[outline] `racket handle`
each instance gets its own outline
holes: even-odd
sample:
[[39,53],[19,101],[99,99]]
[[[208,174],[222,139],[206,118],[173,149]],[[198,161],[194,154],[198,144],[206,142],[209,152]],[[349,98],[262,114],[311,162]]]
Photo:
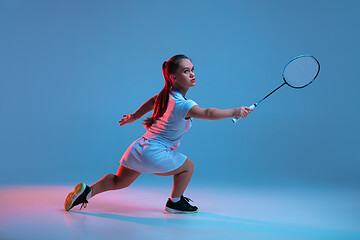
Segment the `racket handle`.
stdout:
[[[232,120],[235,124],[240,118],[234,118],[236,117],[232,118]],[[254,104],[250,106],[248,107],[252,109],[253,109],[257,106]]]

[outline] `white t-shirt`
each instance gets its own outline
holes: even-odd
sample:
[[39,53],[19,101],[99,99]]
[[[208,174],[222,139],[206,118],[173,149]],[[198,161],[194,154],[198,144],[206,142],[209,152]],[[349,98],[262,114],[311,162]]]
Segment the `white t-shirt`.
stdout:
[[190,129],[192,119],[185,119],[188,112],[193,106],[198,104],[192,100],[186,99],[178,90],[171,88],[167,108],[165,112],[161,117],[156,120],[143,136],[144,138],[159,142],[172,149],[175,149],[180,146],[180,142],[185,133]]

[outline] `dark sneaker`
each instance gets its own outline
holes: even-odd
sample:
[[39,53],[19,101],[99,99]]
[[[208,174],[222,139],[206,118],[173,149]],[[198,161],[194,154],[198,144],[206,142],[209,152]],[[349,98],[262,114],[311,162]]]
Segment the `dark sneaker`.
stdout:
[[193,201],[192,200],[186,197],[182,196],[181,197],[179,201],[175,203],[169,198],[166,204],[165,209],[167,212],[174,213],[181,213],[183,214],[194,213],[198,212],[198,208],[189,204],[189,201]]
[[88,201],[86,200],[86,196],[87,196],[91,189],[91,188],[83,183],[78,183],[80,184],[77,184],[73,192],[69,193],[65,201],[65,210],[68,211],[77,205],[82,204],[80,208],[80,211],[82,207],[86,208]]

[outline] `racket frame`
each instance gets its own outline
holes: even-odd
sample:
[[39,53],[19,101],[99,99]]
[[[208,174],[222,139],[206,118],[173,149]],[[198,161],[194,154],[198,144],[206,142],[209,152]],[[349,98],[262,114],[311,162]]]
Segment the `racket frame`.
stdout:
[[[282,73],[282,77],[285,83],[289,86],[293,88],[300,89],[305,87],[311,84],[315,79],[318,75],[320,71],[320,64],[318,60],[313,56],[308,54],[303,54],[305,55],[300,55],[294,58],[287,63],[284,68]],[[302,57],[309,57],[313,58],[316,62],[318,66],[318,70],[316,74],[312,80],[310,82],[303,86],[298,87],[290,85],[286,80],[284,76],[284,73],[287,66],[293,61],[299,58],[301,58]]]
[[[304,55],[300,55],[290,60],[285,66],[282,73],[282,77],[284,81],[284,83],[279,86],[263,98],[259,101],[250,106],[248,107],[252,109],[253,109],[258,106],[257,105],[268,97],[280,88],[286,84],[287,85],[293,88],[300,89],[305,87],[311,84],[315,79],[318,75],[320,71],[320,64],[318,60],[313,56],[308,54],[302,54]],[[286,80],[284,76],[284,72],[289,63],[301,57],[310,57],[314,59],[318,65],[318,70],[316,74],[312,80],[308,83],[305,85],[300,87],[296,87],[289,84]],[[235,124],[240,118],[237,118],[233,117],[232,120]]]

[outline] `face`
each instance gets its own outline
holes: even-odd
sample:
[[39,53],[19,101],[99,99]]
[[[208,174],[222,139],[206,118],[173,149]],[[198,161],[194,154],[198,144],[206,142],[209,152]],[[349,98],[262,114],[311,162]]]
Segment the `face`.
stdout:
[[195,82],[195,78],[194,67],[190,60],[188,59],[182,59],[179,64],[179,66],[175,74],[172,74],[172,76],[173,82],[176,88],[182,89],[186,88],[187,89],[191,87],[196,85]]

